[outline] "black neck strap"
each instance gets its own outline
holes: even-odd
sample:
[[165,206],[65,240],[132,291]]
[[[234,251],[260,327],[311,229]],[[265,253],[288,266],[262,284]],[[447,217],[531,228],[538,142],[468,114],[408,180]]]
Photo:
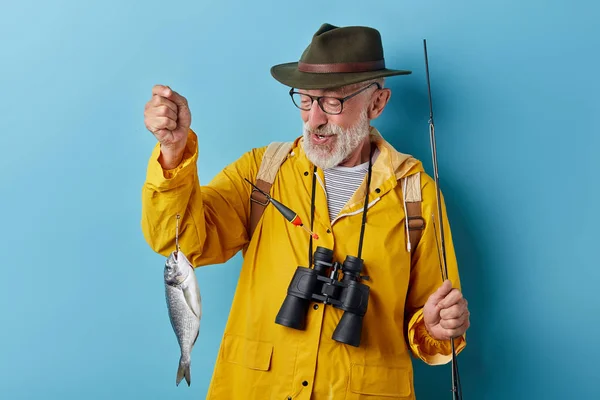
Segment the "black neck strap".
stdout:
[[[366,222],[366,218],[369,201],[369,194],[372,172],[372,168],[373,146],[371,145],[370,149],[369,164],[367,176],[367,186],[362,219],[361,230],[358,249],[357,258],[361,258]],[[311,211],[310,222],[311,220],[310,230],[313,231],[314,227],[315,194],[316,188],[316,183],[317,167],[315,166],[313,170],[312,188],[311,205]],[[313,240],[311,235],[309,243],[309,269],[312,265],[313,249]]]
[[361,259],[364,235],[366,224],[366,219],[369,201],[369,195],[371,179],[372,171],[373,146],[371,146],[370,151],[369,162],[369,166],[367,178],[367,184],[366,191],[365,200],[362,219],[361,230],[358,249],[357,258]]
[[[311,204],[310,227],[311,232],[314,232],[314,218],[315,202],[316,180],[317,172],[317,168],[318,167],[314,166],[313,171],[312,187]],[[312,264],[312,260],[313,252],[312,248],[313,246],[313,237],[314,236],[310,235],[309,244],[309,259],[308,268],[311,268]]]

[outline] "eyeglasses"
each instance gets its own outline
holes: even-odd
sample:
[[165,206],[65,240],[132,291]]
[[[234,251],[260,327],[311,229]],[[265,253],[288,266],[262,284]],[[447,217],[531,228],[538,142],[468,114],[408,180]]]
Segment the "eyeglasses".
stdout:
[[322,111],[328,114],[337,115],[342,112],[344,102],[366,90],[373,85],[376,85],[378,89],[381,89],[380,83],[374,82],[369,85],[343,98],[340,98],[328,96],[313,96],[295,91],[293,87],[289,93],[295,106],[304,111],[309,111],[312,107],[314,101],[317,101]]

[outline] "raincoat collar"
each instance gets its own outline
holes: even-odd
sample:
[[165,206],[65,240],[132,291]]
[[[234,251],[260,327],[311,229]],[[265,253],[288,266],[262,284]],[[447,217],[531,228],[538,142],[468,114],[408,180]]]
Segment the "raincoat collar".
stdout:
[[[371,142],[377,146],[380,152],[373,166],[372,188],[377,186],[391,179],[396,181],[406,176],[414,173],[423,171],[422,163],[411,155],[400,152],[393,147],[389,142],[385,140],[381,134],[376,128],[371,126],[370,131]],[[308,163],[312,164],[308,159],[303,149],[304,138],[301,136],[295,140],[294,146],[302,150],[302,156]],[[319,167],[318,172],[322,178],[323,172]]]
[[[399,180],[407,176],[424,170],[421,162],[409,154],[402,153],[396,150],[390,143],[386,141],[378,130],[374,127],[370,127],[370,133],[371,143],[377,146],[380,152],[372,166],[372,175],[369,193],[369,207],[373,205],[384,195],[395,187]],[[366,194],[366,179],[351,197],[332,223],[336,221],[341,217],[358,213],[362,211]],[[303,149],[303,137],[301,136],[295,140],[294,146],[301,150],[301,156],[308,169],[309,165],[311,172],[313,165],[307,157]],[[324,173],[321,168],[317,168],[317,178],[320,184],[322,191],[319,195],[326,196],[326,192],[323,186],[324,178]]]

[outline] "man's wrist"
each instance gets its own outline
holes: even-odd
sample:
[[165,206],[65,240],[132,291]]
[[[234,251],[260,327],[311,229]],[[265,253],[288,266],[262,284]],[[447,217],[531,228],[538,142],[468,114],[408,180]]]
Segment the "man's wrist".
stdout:
[[184,155],[184,148],[178,151],[172,151],[174,150],[163,148],[161,145],[161,151],[159,156],[158,161],[164,170],[170,170],[175,168],[180,165],[183,159]]
[[423,322],[423,326],[424,326],[427,333],[432,337],[433,337],[432,330],[430,326],[424,317]]

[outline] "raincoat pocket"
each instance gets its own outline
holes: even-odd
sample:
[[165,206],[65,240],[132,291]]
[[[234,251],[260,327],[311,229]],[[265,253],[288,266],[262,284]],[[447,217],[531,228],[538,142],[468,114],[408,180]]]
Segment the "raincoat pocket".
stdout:
[[376,398],[388,397],[394,399],[412,398],[411,374],[411,370],[405,367],[397,367],[375,366],[356,364],[352,364],[350,373],[349,386],[350,392],[361,396],[348,398],[367,399],[371,397]]
[[243,366],[253,370],[268,371],[270,368],[271,359],[273,350],[273,346],[271,343],[252,340],[240,336],[228,335],[224,339],[224,358],[227,362]]

